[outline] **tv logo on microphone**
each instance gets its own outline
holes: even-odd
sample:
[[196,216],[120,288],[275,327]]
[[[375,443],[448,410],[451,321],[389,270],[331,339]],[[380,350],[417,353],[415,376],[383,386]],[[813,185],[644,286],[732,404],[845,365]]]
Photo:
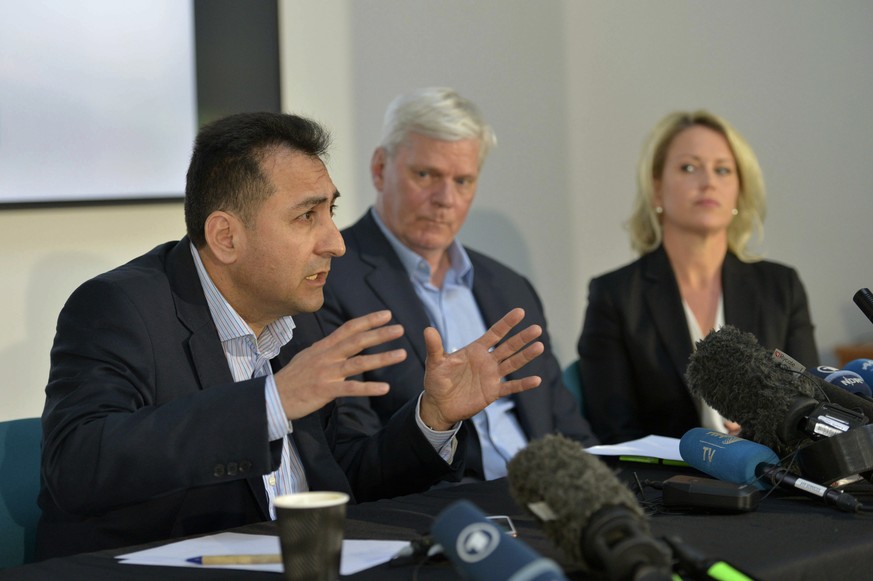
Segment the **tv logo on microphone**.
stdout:
[[703,458],[704,462],[708,463],[712,463],[715,453],[716,449],[704,446],[702,450],[703,454]]
[[456,550],[459,557],[464,561],[470,563],[474,563],[482,560],[488,557],[499,546],[501,538],[501,533],[499,529],[489,523],[478,522],[469,525],[462,530],[458,537],[456,545]]
[[710,440],[703,443],[701,450],[703,457],[703,461],[707,464],[712,464],[714,461],[714,457],[717,450],[735,443],[744,441],[742,438],[715,431],[706,431],[705,436],[715,440],[715,441]]

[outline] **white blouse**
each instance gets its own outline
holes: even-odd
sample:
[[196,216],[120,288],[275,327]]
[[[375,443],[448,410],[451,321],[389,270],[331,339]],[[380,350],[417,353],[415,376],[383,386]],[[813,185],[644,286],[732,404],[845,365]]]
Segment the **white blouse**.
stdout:
[[[724,423],[726,419],[699,397],[694,397],[696,403],[701,424],[702,427],[723,433],[727,433]],[[705,336],[701,329],[695,316],[687,302],[683,299],[682,301],[693,349],[696,349],[696,343]],[[715,331],[724,326],[723,295],[720,295],[717,308],[715,324]]]

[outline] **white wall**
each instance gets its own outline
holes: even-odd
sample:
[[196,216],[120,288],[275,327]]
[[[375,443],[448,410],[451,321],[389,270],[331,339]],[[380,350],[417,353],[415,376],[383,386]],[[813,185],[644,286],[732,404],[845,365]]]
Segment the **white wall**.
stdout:
[[[629,213],[634,191],[635,162],[644,136],[659,118],[674,109],[706,107],[726,117],[750,142],[760,157],[769,191],[769,215],[762,251],[765,257],[795,265],[807,286],[823,362],[835,363],[834,346],[873,339],[873,329],[850,299],[858,287],[873,286],[862,234],[873,209],[869,180],[873,126],[869,96],[873,94],[873,69],[868,63],[873,46],[868,24],[873,21],[873,5],[863,0],[822,3],[811,0],[762,2],[747,0],[716,4],[674,0],[656,3],[608,1],[446,0],[437,4],[423,0],[374,0],[331,2],[331,18],[319,18],[316,0],[287,1],[286,21],[296,12],[306,18],[306,27],[293,40],[297,54],[307,54],[308,72],[304,86],[295,86],[303,105],[318,101],[321,87],[334,87],[336,72],[351,71],[341,111],[353,123],[334,128],[344,148],[353,143],[355,164],[352,187],[359,213],[373,200],[366,163],[377,137],[385,105],[399,92],[426,85],[451,85],[478,102],[496,129],[500,144],[485,164],[476,205],[461,236],[465,242],[504,261],[531,277],[543,297],[559,357],[564,364],[573,359],[586,303],[589,278],[633,260],[623,225]],[[341,38],[344,59],[352,58],[351,66],[337,67],[332,48],[334,33],[350,27],[350,36]]]
[[[873,148],[873,67],[868,66],[873,49],[873,4],[862,0],[821,3],[810,0],[767,2],[741,0],[727,3],[679,2],[568,2],[564,30],[570,65],[567,74],[571,107],[567,116],[573,162],[567,168],[576,197],[570,211],[580,225],[570,243],[577,251],[578,283],[629,258],[627,240],[617,224],[628,216],[634,187],[633,170],[643,137],[659,117],[673,109],[706,107],[726,117],[750,142],[761,162],[768,190],[768,214],[763,251],[765,257],[795,265],[807,287],[819,347],[824,362],[837,363],[832,349],[839,344],[873,340],[873,327],[851,300],[857,289],[873,285],[866,234],[873,211],[871,168]],[[578,313],[584,310],[586,294],[580,291],[566,308]]]
[[58,313],[69,294],[84,280],[129,260],[165,241],[179,238],[185,233],[181,202],[154,205],[0,211],[0,271],[3,275],[0,293],[4,322],[0,335],[0,368],[4,371],[0,387],[0,421],[13,418],[37,416],[41,414],[49,368],[49,356]]
[[[735,1],[730,3],[662,2],[463,0],[281,0],[284,107],[322,120],[333,130],[336,142],[330,168],[343,195],[338,223],[349,225],[373,199],[366,168],[386,104],[395,94],[424,85],[449,85],[478,102],[498,133],[499,144],[485,165],[478,198],[461,238],[467,243],[502,260],[531,277],[544,300],[559,358],[566,364],[574,357],[590,277],[632,260],[623,224],[632,200],[634,164],[644,135],[659,118],[674,108],[706,107],[726,117],[746,136],[760,157],[769,189],[769,214],[763,251],[767,257],[794,265],[807,285],[822,358],[832,363],[837,344],[873,339],[873,328],[850,300],[856,289],[873,285],[873,275],[866,267],[866,226],[873,213],[870,172],[873,141],[871,35],[873,4],[860,0],[825,3],[811,0]],[[0,268],[4,275],[0,293],[6,323],[0,334],[0,365],[7,373],[0,390],[0,420],[40,414],[55,318],[67,294],[81,281],[183,233],[181,204],[0,212]],[[51,160],[34,160],[34,171]]]

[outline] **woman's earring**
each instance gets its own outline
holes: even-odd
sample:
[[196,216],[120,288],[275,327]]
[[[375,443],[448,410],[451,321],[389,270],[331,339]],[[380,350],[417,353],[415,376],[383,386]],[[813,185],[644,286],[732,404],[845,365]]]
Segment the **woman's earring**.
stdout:
[[662,215],[664,211],[662,206],[656,206],[655,208],[655,212],[660,215],[661,213]]
[[732,214],[733,216],[737,216],[739,213],[738,209],[737,208],[733,208],[732,210]]

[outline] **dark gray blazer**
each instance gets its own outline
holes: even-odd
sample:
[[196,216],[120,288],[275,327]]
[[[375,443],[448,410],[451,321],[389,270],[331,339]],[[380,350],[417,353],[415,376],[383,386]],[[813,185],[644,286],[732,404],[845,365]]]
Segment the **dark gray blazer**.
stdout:
[[[191,256],[188,239],[162,245],[123,266],[84,283],[72,295],[59,315],[43,417],[42,490],[38,501],[44,513],[38,529],[37,552],[41,558],[123,546],[218,530],[269,519],[262,475],[279,467],[282,440],[268,442],[263,377],[234,383]],[[293,422],[293,436],[311,489],[347,491],[360,501],[420,491],[461,469],[462,461],[449,468],[416,427],[413,406],[405,407],[382,431],[372,435],[340,423],[338,405],[333,404]],[[287,363],[296,346],[296,336],[272,363],[275,370]],[[300,332],[316,338],[322,332],[310,322],[299,323]]]
[[[343,418],[366,431],[376,431],[410,400],[415,400],[422,390],[426,352],[422,331],[431,323],[399,258],[368,211],[357,223],[342,232],[348,252],[333,262],[325,291],[325,305],[315,314],[327,332],[348,320],[377,310],[390,309],[394,316],[393,322],[403,324],[405,336],[380,349],[405,348],[409,356],[404,362],[365,374],[367,380],[389,382],[391,391],[383,397],[354,400],[342,413],[352,412]],[[474,296],[486,325],[490,326],[514,307],[522,307],[527,314],[522,326],[535,323],[543,328],[544,354],[520,370],[515,376],[538,375],[543,379],[540,387],[513,396],[518,420],[527,437],[531,439],[558,432],[588,445],[596,444],[589,427],[562,381],[560,366],[552,352],[541,301],[528,280],[496,261],[470,249],[466,249],[474,268]],[[466,475],[482,478],[481,452],[477,438],[470,437],[467,444]],[[473,432],[472,422],[465,422],[465,429]]]
[[[689,429],[699,425],[698,413],[687,388],[684,376],[692,346],[677,283],[665,251],[661,247],[626,266],[591,280],[586,314],[578,346],[586,414],[596,434],[605,443],[621,442],[651,434],[680,437]],[[807,366],[817,366],[819,359],[804,288],[794,268],[770,262],[744,263],[728,252],[722,270],[725,323],[755,335],[763,347],[781,349]]]

